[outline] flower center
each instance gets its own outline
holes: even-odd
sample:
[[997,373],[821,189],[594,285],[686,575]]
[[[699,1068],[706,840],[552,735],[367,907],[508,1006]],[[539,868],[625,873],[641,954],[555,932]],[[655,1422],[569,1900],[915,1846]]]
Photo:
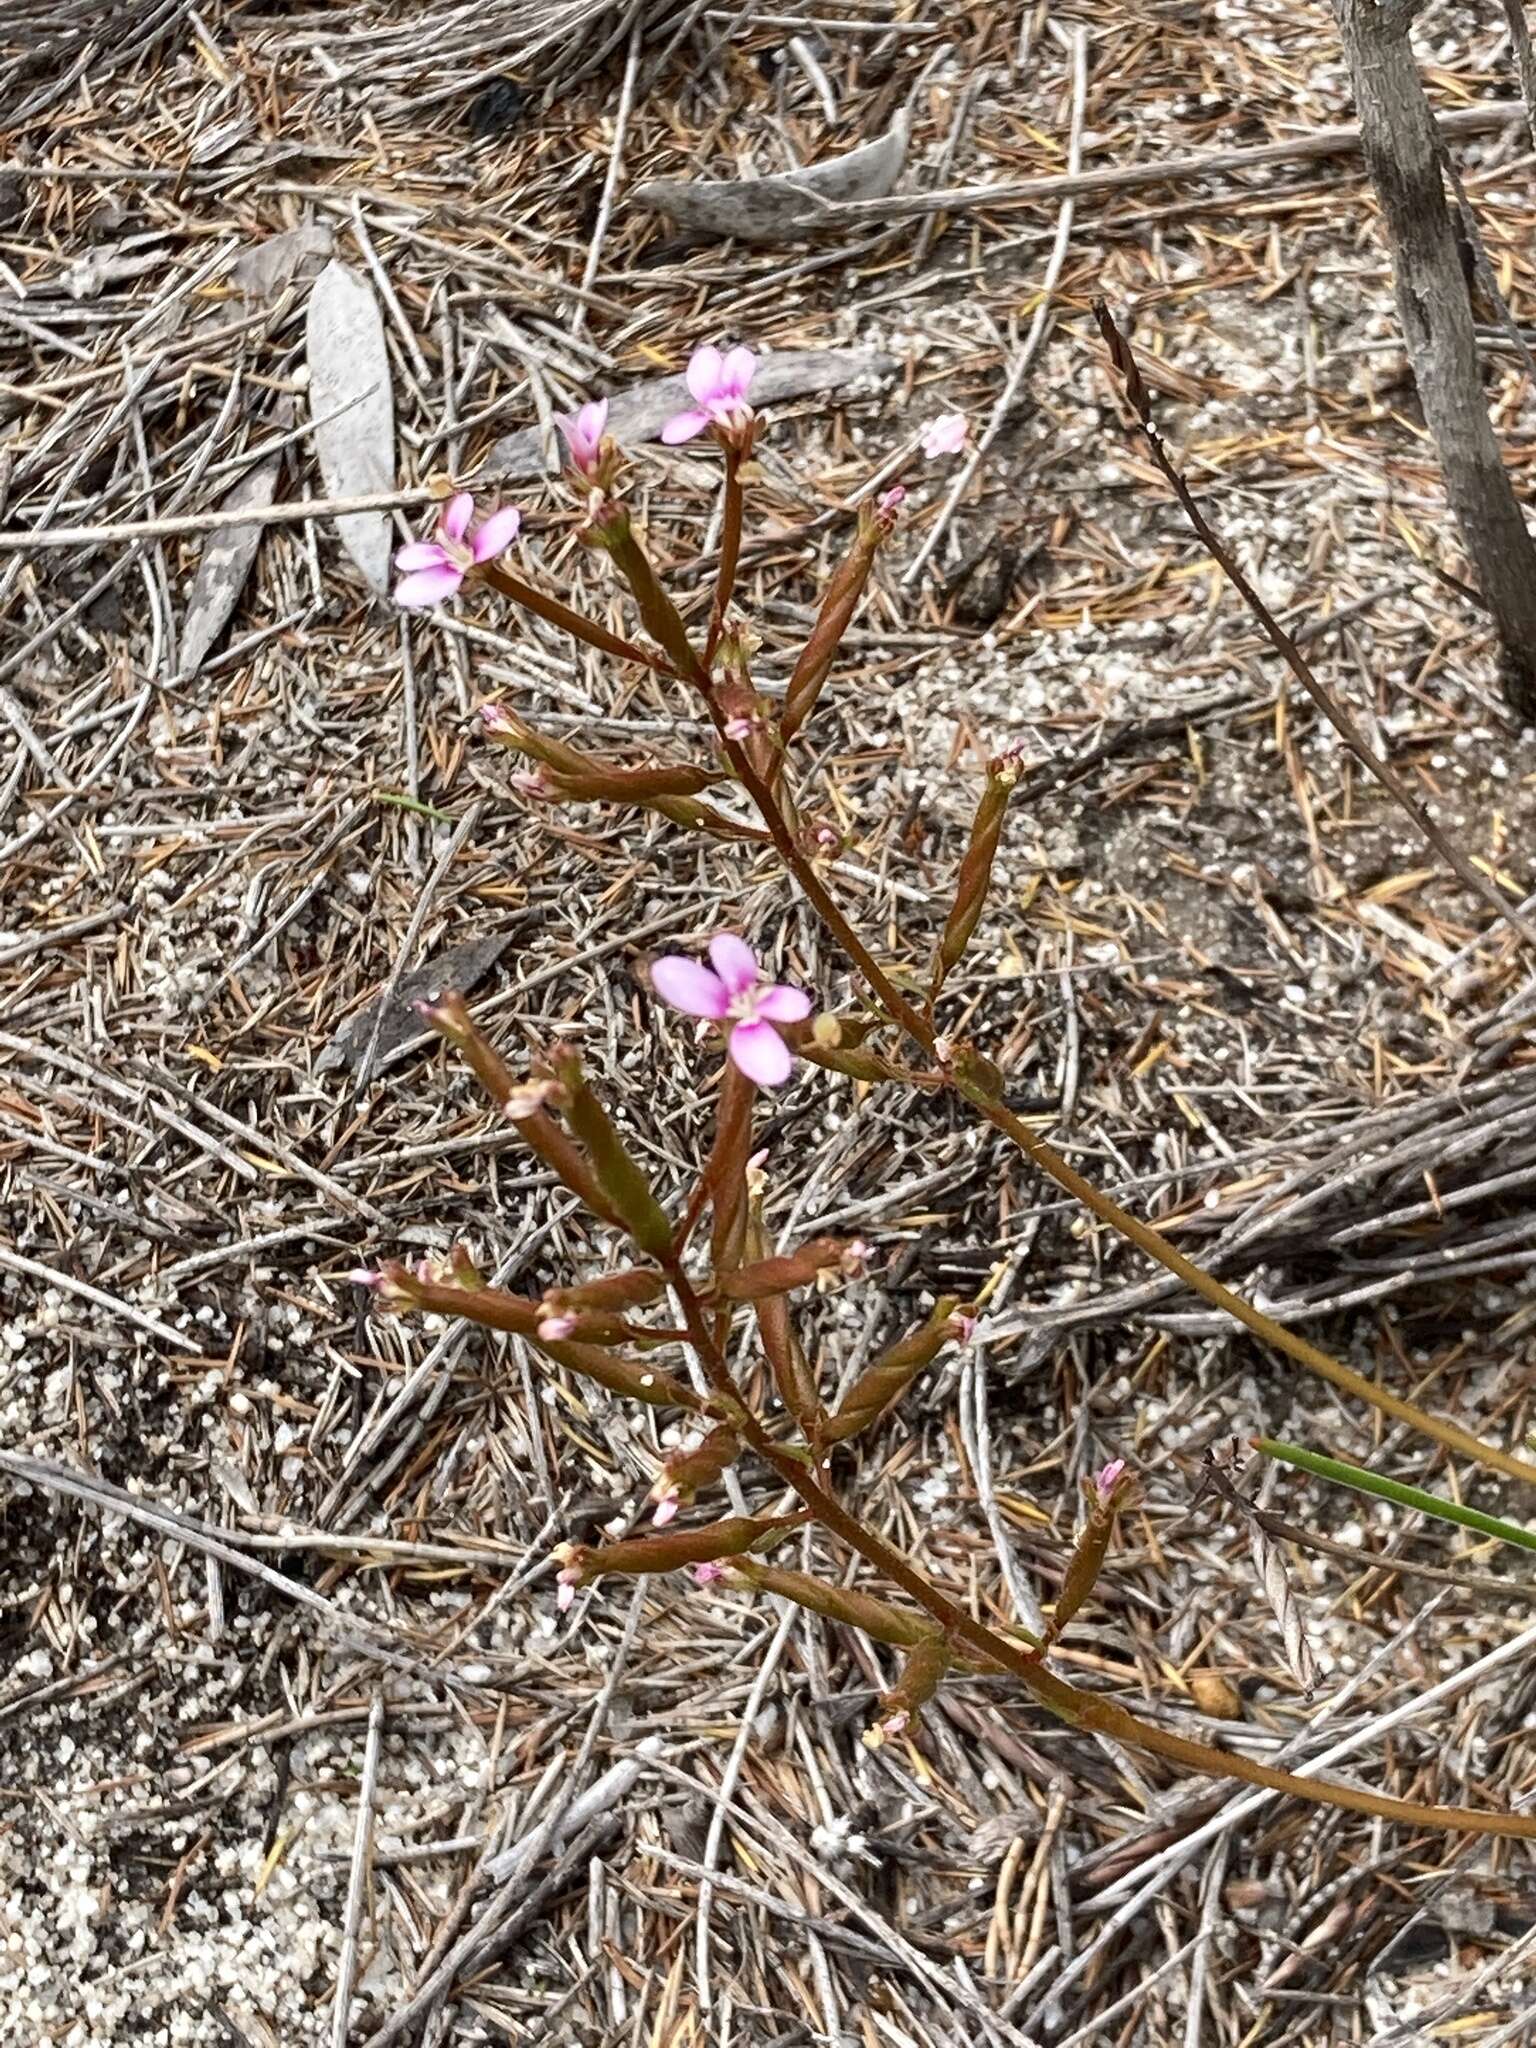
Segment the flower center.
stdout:
[[438,544],[446,558],[456,567],[466,571],[475,564],[473,553],[466,539],[456,540],[441,530],[437,536]]

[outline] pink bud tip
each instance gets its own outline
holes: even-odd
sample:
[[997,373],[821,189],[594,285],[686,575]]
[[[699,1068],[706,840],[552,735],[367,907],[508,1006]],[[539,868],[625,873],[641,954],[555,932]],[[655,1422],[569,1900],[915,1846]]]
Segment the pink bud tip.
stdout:
[[349,1272],[346,1277],[351,1284],[377,1291],[382,1285],[382,1276],[370,1268],[358,1268]]
[[676,1491],[666,1491],[657,1498],[653,1516],[653,1524],[657,1527],[664,1527],[676,1518],[680,1505],[680,1499]]
[[695,1564],[692,1568],[692,1576],[695,1584],[701,1588],[725,1579],[727,1569],[719,1561],[706,1561]]
[[569,1313],[556,1313],[544,1317],[537,1325],[537,1334],[541,1339],[551,1342],[560,1341],[571,1335],[577,1326],[577,1316]]
[[968,1344],[973,1341],[978,1325],[978,1318],[960,1311],[951,1317],[950,1325],[951,1332],[955,1340],[963,1344]]
[[1124,1458],[1109,1461],[1095,1477],[1095,1487],[1100,1500],[1107,1502],[1112,1494],[1116,1484],[1127,1467]]
[[898,1711],[886,1717],[881,1724],[883,1733],[888,1737],[893,1738],[906,1732],[910,1717],[906,1711]]
[[753,729],[753,720],[739,716],[728,721],[723,728],[726,737],[736,743],[744,742],[750,737]]
[[562,1573],[558,1583],[556,1600],[558,1611],[562,1613],[568,1612],[574,1602],[576,1591],[575,1578]]
[[551,795],[550,787],[544,771],[542,767],[531,770],[519,771],[510,777],[512,787],[529,800],[545,800]]
[[513,721],[503,705],[493,702],[488,702],[480,706],[479,716],[483,729],[489,733],[509,733],[513,728]]

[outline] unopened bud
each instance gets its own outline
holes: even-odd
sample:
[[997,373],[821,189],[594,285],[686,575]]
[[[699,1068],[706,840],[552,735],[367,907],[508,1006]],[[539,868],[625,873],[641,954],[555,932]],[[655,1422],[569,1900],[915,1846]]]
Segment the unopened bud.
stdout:
[[502,1107],[504,1113],[510,1120],[520,1122],[528,1119],[548,1107],[560,1107],[564,1092],[555,1080],[547,1078],[535,1078],[516,1084],[512,1087]]

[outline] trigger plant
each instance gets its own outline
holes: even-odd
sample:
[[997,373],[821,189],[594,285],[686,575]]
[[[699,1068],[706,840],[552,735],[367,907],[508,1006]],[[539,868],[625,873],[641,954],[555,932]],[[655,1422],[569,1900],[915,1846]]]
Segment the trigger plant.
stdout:
[[[1186,1735],[1060,1673],[1073,1633],[1115,1596],[1115,1550],[1137,1483],[1118,1457],[1088,1482],[1076,1533],[1062,1538],[1057,1597],[1042,1635],[990,1618],[972,1586],[952,1586],[872,1527],[849,1480],[859,1444],[900,1428],[903,1404],[938,1400],[985,1307],[946,1295],[917,1316],[886,1305],[886,1341],[853,1368],[839,1395],[813,1323],[824,1292],[881,1288],[880,1247],[855,1238],[773,1242],[760,1148],[766,1106],[784,1098],[833,1108],[858,1088],[947,1096],[1135,1249],[1311,1374],[1457,1455],[1528,1486],[1536,1466],[1355,1371],[1232,1292],[1090,1181],[1008,1107],[1004,1077],[950,998],[989,899],[1021,763],[1006,751],[987,761],[940,934],[927,962],[859,930],[832,887],[845,826],[823,815],[805,738],[845,669],[847,639],[881,555],[922,492],[911,476],[858,508],[782,690],[764,687],[738,587],[752,451],[766,425],[750,403],[758,360],[741,344],[698,349],[686,369],[687,404],[664,427],[663,443],[713,442],[723,471],[713,588],[696,602],[671,590],[623,493],[632,458],[616,445],[600,398],[560,421],[581,542],[608,562],[620,630],[522,578],[498,557],[518,531],[516,515],[451,497],[435,538],[401,551],[403,604],[502,598],[624,666],[645,668],[687,719],[664,754],[641,742],[619,755],[539,731],[514,707],[491,701],[480,714],[484,740],[515,755],[541,809],[660,816],[672,830],[718,841],[753,879],[752,905],[775,870],[819,919],[853,995],[769,977],[761,963],[774,931],[701,933],[704,945],[651,960],[642,1000],[696,1023],[676,1056],[709,1064],[712,1130],[683,1164],[669,1143],[664,1174],[630,1137],[669,1085],[654,1069],[636,1102],[612,1103],[569,1042],[506,1053],[489,1042],[457,995],[423,1007],[423,1018],[475,1075],[495,1114],[585,1217],[592,1264],[527,1297],[490,1286],[465,1252],[411,1266],[388,1260],[363,1277],[381,1311],[432,1313],[483,1327],[561,1384],[588,1382],[662,1420],[672,1449],[650,1470],[647,1532],[594,1543],[575,1529],[551,1559],[558,1610],[598,1578],[677,1575],[684,1598],[720,1600],[771,1596],[879,1645],[895,1670],[865,1736],[870,1747],[918,1737],[924,1709],[957,1677],[1005,1682],[1064,1723],[1191,1770],[1425,1829],[1536,1838],[1536,1817],[1435,1806],[1286,1770]],[[963,415],[934,419],[907,452],[940,461],[968,444]]]

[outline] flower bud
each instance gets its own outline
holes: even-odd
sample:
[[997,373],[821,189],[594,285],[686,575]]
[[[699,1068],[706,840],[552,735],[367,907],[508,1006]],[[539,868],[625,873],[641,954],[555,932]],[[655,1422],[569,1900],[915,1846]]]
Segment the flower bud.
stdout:
[[1055,1642],[1092,1592],[1104,1562],[1120,1510],[1134,1489],[1135,1481],[1126,1471],[1124,1460],[1114,1460],[1083,1486],[1088,1505],[1088,1518],[1068,1562],[1061,1591],[1055,1603],[1045,1639],[1047,1648]]
[[930,1000],[937,996],[948,974],[962,957],[985,906],[1009,797],[1018,779],[1021,763],[1019,755],[1006,752],[989,762],[987,780],[974,815],[969,842],[957,876],[955,894],[932,970]]
[[933,1696],[950,1665],[951,1651],[948,1637],[935,1629],[912,1646],[905,1658],[898,1682],[880,1701],[880,1719],[863,1733],[863,1746],[877,1751],[886,1740],[907,1732],[917,1723],[922,1709]]
[[860,1374],[823,1432],[828,1443],[843,1443],[878,1421],[903,1394],[916,1376],[955,1335],[954,1314],[959,1305],[957,1296],[942,1297],[926,1323],[890,1347]]
[[650,1498],[655,1504],[653,1521],[660,1528],[673,1520],[681,1507],[691,1502],[699,1490],[714,1483],[739,1454],[740,1444],[735,1430],[722,1423],[712,1430],[697,1444],[673,1453],[665,1461],[661,1474],[651,1489]]

